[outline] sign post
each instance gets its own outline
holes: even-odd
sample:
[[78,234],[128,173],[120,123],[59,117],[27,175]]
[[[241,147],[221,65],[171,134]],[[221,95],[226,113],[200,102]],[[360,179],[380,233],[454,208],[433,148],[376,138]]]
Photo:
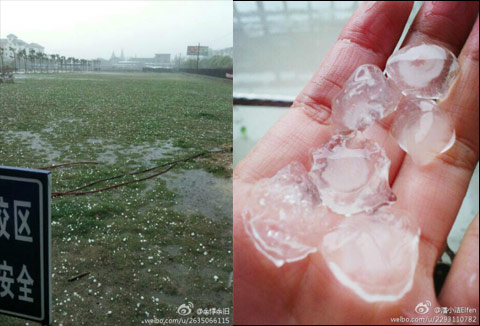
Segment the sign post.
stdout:
[[50,253],[51,243],[50,220],[50,184],[51,176],[49,171],[13,168],[0,166],[0,313],[40,322],[43,325],[51,325],[51,265]]
[[208,46],[200,46],[200,43],[198,43],[198,46],[188,46],[187,49],[187,55],[196,55],[196,69],[198,75],[199,67],[199,59],[200,55],[204,56],[208,56]]
[[200,44],[197,45],[199,46],[188,46],[187,49],[187,55],[193,55],[198,56],[196,55],[204,56],[208,56],[209,52],[209,47],[207,46],[200,46]]

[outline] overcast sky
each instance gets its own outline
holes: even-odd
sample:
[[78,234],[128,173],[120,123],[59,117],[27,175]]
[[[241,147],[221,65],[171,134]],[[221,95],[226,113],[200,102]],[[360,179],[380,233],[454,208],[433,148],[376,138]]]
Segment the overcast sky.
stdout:
[[186,55],[186,46],[200,43],[215,49],[231,47],[233,43],[232,1],[165,1],[161,0],[141,1],[40,1],[0,0],[0,39],[11,33],[28,43],[34,42],[44,46],[46,53],[89,59],[101,57],[109,59],[113,50],[118,57],[122,48],[126,57],[153,57],[155,53],[166,53]]

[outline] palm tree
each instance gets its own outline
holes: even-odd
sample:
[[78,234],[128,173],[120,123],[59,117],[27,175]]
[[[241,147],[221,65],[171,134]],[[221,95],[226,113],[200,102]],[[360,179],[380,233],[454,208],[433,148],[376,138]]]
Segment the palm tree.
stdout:
[[73,58],[74,66],[74,71],[75,71],[79,68],[76,68],[76,67],[80,60],[76,58]]
[[49,58],[47,54],[43,53],[41,53],[41,57],[42,67],[45,66],[45,62],[46,64],[46,71],[48,74],[49,64]]
[[74,58],[72,57],[70,57],[66,60],[70,62],[70,69],[72,73],[73,71],[73,64]]
[[44,72],[45,68],[45,58],[47,58],[47,55],[43,53],[39,52],[37,53],[39,54],[37,54],[39,58],[40,67],[40,71],[43,72]]
[[48,74],[49,70],[49,56],[47,54],[43,53],[42,54],[42,61],[46,63],[46,71]]
[[40,72],[42,72],[43,68],[43,62],[44,54],[40,52],[37,52],[35,56],[39,63]]
[[27,56],[26,51],[27,50],[23,49],[18,52],[18,57],[24,60],[25,74],[27,73]]
[[49,70],[49,64],[50,60],[48,55],[44,53],[42,53],[42,61],[43,59],[45,63],[46,61],[46,71],[48,74]]
[[33,49],[29,49],[29,52],[28,57],[30,61],[30,65],[32,68],[32,62],[33,64],[33,71],[35,74],[35,65],[36,51]]
[[0,47],[0,59],[2,71],[3,73],[4,67],[3,57],[4,55],[4,48],[2,47]]
[[12,52],[13,56],[12,58],[14,59],[14,68],[16,72],[17,69],[17,53],[15,48],[11,47],[9,47],[9,50]]
[[59,72],[58,64],[60,61],[60,57],[57,53],[55,56],[56,56],[56,60],[55,58],[57,65],[56,64],[57,72]]
[[[54,73],[56,65],[56,60],[57,56],[56,54],[51,54],[50,57],[50,59],[54,65],[53,70]],[[48,68],[47,69],[48,71]]]

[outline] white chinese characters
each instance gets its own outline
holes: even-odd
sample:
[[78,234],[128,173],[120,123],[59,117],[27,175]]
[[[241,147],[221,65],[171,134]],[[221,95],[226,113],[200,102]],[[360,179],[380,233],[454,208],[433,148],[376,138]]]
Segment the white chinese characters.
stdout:
[[18,300],[33,303],[34,299],[30,296],[32,293],[32,288],[34,281],[29,274],[27,268],[24,263],[21,270],[16,280],[14,277],[14,272],[13,267],[8,265],[5,259],[1,265],[0,263],[0,298],[10,297],[11,299],[15,298],[12,287],[16,281],[19,285],[19,289]]
[[[4,202],[3,197],[0,197],[0,240],[3,238],[9,240],[11,236],[7,229],[8,223],[14,223],[14,235],[13,239],[19,241],[29,242],[33,242],[31,231],[29,224],[29,220],[31,205],[31,203],[26,201],[14,200],[12,205],[6,202]],[[7,210],[11,207],[13,207],[13,214]],[[9,218],[13,215],[13,221]]]
[[32,289],[28,287],[33,286],[34,281],[33,280],[28,273],[26,266],[27,265],[23,265],[20,275],[16,279],[19,284],[22,284],[19,288],[19,292],[23,293],[17,297],[19,298],[17,299],[28,302],[33,302],[33,298],[32,298],[28,296],[32,293]]
[[0,265],[0,298],[6,297],[7,295],[11,298],[13,299],[14,298],[14,294],[11,290],[11,286],[12,286],[14,282],[13,275],[13,269],[12,267],[7,265],[5,260],[4,262],[3,260],[3,264]]
[[7,233],[6,229],[7,223],[9,219],[10,218],[8,213],[7,210],[10,206],[8,204],[3,202],[3,197],[0,197],[0,238],[4,237],[8,240],[10,237],[9,233]]
[[[20,201],[14,200],[14,211],[15,233],[15,239],[21,241],[32,242],[31,231],[28,224],[28,218],[30,213],[31,203],[24,201]],[[25,209],[22,211],[21,209]]]

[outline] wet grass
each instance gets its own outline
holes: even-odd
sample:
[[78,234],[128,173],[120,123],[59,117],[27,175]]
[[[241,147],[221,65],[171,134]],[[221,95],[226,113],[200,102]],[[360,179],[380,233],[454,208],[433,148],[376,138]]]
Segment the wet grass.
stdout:
[[[149,318],[178,317],[176,310],[180,304],[192,302],[196,308],[232,308],[231,274],[232,270],[231,215],[224,209],[202,209],[193,211],[185,209],[186,196],[195,196],[195,192],[182,192],[181,186],[170,186],[172,176],[166,175],[151,180],[88,196],[55,198],[52,202],[52,227],[53,309],[54,325],[139,325]],[[231,146],[232,133],[231,82],[195,76],[170,74],[76,74],[36,75],[16,80],[15,84],[0,84],[0,165],[36,168],[70,161],[99,161],[98,165],[75,166],[53,170],[53,191],[64,191],[95,180],[146,168],[206,150]],[[231,174],[231,153],[224,153],[181,164],[170,171],[180,177],[187,171],[202,171],[202,178],[210,176],[213,184],[229,182]],[[208,191],[219,191],[219,198],[231,198],[231,187],[212,187]],[[0,324],[25,325],[25,321],[0,315]],[[66,280],[81,272],[90,272],[88,276],[72,282]],[[208,200],[196,200],[201,205],[212,205]],[[231,206],[231,201],[225,200],[220,205]],[[184,176],[194,176],[199,173],[189,173]]]

